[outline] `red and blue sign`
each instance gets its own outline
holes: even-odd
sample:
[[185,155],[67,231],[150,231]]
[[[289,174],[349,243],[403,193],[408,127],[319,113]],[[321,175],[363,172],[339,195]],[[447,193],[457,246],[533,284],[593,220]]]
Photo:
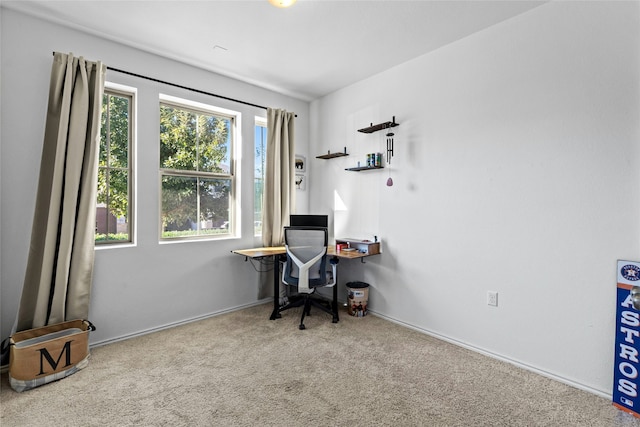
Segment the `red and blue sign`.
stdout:
[[640,418],[640,399],[638,395],[640,391],[640,380],[639,376],[640,364],[640,262],[624,261],[618,261],[617,268],[618,272],[617,289],[616,332],[614,378],[612,402],[614,406],[639,418]]

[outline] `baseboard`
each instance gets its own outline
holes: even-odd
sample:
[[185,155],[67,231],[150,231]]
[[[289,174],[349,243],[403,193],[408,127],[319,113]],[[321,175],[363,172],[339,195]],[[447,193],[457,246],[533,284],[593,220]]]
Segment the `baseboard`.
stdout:
[[402,326],[433,337],[450,343],[487,356],[513,365],[540,375],[576,388],[610,400],[612,399],[612,393],[603,391],[574,381],[540,369],[517,360],[509,358],[504,356],[487,350],[440,334],[430,330],[419,327],[369,309],[368,312],[371,314]]

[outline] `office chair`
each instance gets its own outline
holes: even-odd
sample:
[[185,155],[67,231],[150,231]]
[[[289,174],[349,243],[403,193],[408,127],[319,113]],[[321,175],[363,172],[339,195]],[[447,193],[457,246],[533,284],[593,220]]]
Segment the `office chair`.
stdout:
[[283,283],[290,286],[297,286],[297,291],[300,298],[289,303],[278,311],[283,311],[290,308],[303,306],[299,329],[305,329],[304,321],[305,315],[310,315],[311,306],[316,307],[332,315],[332,323],[338,323],[337,306],[337,301],[329,301],[325,299],[319,299],[314,296],[316,289],[320,287],[331,287],[335,286],[337,259],[330,261],[332,269],[327,272],[326,267],[328,234],[326,228],[305,226],[292,226],[284,228],[284,232],[286,252],[286,260],[283,271]]

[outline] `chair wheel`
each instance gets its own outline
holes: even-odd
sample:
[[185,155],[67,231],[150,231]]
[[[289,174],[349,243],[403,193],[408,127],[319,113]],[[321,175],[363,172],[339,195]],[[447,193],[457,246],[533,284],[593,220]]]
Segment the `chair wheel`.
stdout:
[[332,320],[332,323],[338,323],[339,320],[338,319],[334,317]]
[[300,331],[301,330],[307,329],[306,328],[304,324],[300,324],[299,327]]

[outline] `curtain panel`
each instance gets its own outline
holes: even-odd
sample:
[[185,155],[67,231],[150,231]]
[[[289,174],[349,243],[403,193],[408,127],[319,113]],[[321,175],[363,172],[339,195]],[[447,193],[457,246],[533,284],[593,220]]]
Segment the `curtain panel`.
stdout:
[[284,110],[267,108],[267,152],[265,178],[265,188],[263,194],[263,221],[262,238],[264,246],[279,246],[284,244],[283,227],[289,224],[289,215],[295,212],[295,168],[294,113],[288,112]]
[[101,62],[91,62],[79,57],[56,52],[53,59],[43,147],[30,246],[24,283],[15,329],[20,331],[73,319],[87,319],[88,315],[93,271],[98,159],[100,138],[101,110],[106,68]]

